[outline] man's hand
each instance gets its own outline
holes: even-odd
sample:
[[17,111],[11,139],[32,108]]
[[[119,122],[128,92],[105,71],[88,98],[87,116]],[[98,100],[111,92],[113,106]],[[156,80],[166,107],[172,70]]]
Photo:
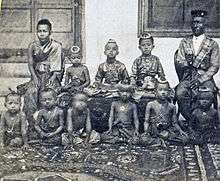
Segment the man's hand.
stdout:
[[47,137],[53,137],[54,135],[54,133],[47,133]]
[[37,78],[33,78],[33,81],[36,87],[36,88],[40,88],[40,82]]
[[198,79],[195,79],[190,82],[190,87],[191,89],[195,89],[199,87],[201,83],[200,83]]
[[187,54],[186,57],[186,59],[189,65],[192,65],[193,61],[193,54]]
[[135,137],[139,136],[139,133],[137,129],[136,131],[135,129],[134,134]]
[[112,133],[112,129],[110,129],[105,133],[108,135]]

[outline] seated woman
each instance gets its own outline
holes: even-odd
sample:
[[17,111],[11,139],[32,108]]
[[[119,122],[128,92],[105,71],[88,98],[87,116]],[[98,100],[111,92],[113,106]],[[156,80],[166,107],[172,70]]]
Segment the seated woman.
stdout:
[[65,74],[65,83],[64,90],[66,90],[70,93],[74,93],[78,91],[82,91],[84,88],[89,86],[90,82],[90,77],[88,69],[85,65],[82,64],[80,54],[80,49],[78,46],[74,46],[70,49],[68,58],[69,60],[72,64],[72,66],[68,67]]
[[38,40],[31,43],[28,50],[28,65],[31,76],[31,81],[22,86],[18,86],[18,92],[23,93],[24,95],[24,112],[26,113],[29,124],[31,130],[33,127],[33,115],[39,106],[39,95],[40,91],[46,88],[51,88],[55,90],[60,86],[60,82],[62,77],[63,64],[62,63],[62,48],[60,43],[54,40],[50,37],[52,29],[51,23],[47,19],[43,19],[38,22],[37,27],[37,34]]

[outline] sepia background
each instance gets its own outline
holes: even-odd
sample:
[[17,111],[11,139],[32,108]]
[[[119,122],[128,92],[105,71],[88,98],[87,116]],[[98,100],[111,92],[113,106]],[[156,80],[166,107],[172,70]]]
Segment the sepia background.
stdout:
[[[36,38],[35,31],[37,21],[41,18],[48,18],[53,24],[53,37],[62,43],[65,50],[74,44],[81,46],[83,53],[83,60],[89,68],[90,74],[93,81],[95,75],[99,64],[106,60],[103,53],[105,43],[111,38],[116,40],[119,46],[120,55],[116,58],[124,63],[130,74],[132,64],[135,58],[141,54],[138,48],[138,37],[141,33],[148,32],[148,25],[152,25],[153,29],[162,30],[163,26],[157,26],[150,24],[141,27],[140,21],[141,15],[139,3],[143,1],[133,0],[43,0],[3,0],[0,21],[0,94],[0,103],[3,108],[3,97],[7,92],[9,87],[14,88],[19,84],[29,80],[29,73],[27,65],[27,60],[26,53],[28,44]],[[152,53],[159,57],[164,68],[167,79],[173,87],[179,82],[174,68],[173,59],[174,53],[178,47],[183,34],[167,34],[161,37],[161,33],[154,33],[155,37],[155,47]],[[162,7],[159,6],[154,9],[157,13],[153,16],[157,21],[171,8],[172,2],[178,2],[173,0],[166,0],[170,7],[164,6],[169,9],[166,11],[159,11],[156,8],[165,8],[160,3],[165,1],[155,0]],[[217,26],[208,29],[215,32],[211,34],[214,38],[220,45],[220,38],[214,35],[219,35],[219,24],[213,23]],[[220,85],[220,75],[219,72],[215,79],[218,85]],[[218,6],[216,6],[216,10],[213,16],[216,18],[219,12]],[[149,14],[145,3],[144,9],[144,16]],[[219,0],[208,0],[213,3],[219,5]],[[146,20],[142,19],[143,23],[146,23]],[[187,29],[187,26],[182,29]]]

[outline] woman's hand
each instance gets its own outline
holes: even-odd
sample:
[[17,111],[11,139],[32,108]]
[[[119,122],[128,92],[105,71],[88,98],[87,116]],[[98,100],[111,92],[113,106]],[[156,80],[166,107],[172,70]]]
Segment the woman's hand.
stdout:
[[34,83],[36,87],[36,88],[40,88],[40,83],[39,79],[35,78],[33,78]]

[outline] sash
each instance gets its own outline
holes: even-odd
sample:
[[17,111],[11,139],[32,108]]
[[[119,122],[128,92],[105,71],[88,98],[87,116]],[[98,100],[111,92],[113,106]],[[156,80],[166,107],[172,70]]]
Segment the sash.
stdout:
[[215,42],[208,38],[205,38],[201,45],[200,50],[195,59],[194,60],[193,65],[196,69],[197,68],[200,66],[207,54],[209,54],[213,46],[214,43]]
[[209,38],[205,37],[205,38],[202,43],[200,47],[200,49],[197,55],[195,57],[195,54],[192,41],[192,37],[190,37],[186,42],[185,49],[186,47],[186,52],[187,56],[193,56],[193,65],[191,65],[195,68],[199,68],[199,67],[203,61],[207,54],[209,54],[213,46],[214,42],[215,41],[213,41]]

